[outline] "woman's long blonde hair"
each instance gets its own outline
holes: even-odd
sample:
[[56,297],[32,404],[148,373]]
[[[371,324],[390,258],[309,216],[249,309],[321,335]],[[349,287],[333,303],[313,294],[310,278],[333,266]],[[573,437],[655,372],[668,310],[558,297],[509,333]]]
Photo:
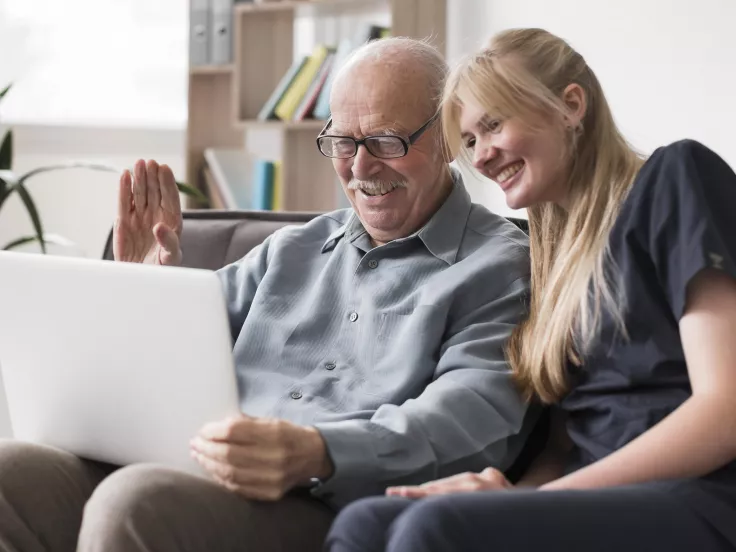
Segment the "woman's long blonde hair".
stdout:
[[622,136],[617,128],[598,80],[583,58],[563,40],[541,29],[516,29],[502,32],[493,38],[489,47],[460,63],[448,78],[442,105],[443,130],[450,155],[464,157],[459,121],[462,104],[472,101],[488,113],[518,117],[532,128],[544,121],[558,121],[562,126],[569,111],[561,97],[567,86],[575,82],[583,89],[588,104],[581,126],[568,132],[568,201],[565,209],[552,203],[542,203],[528,207],[531,262],[531,299],[528,319],[515,329],[507,346],[508,357],[518,383],[528,397],[535,395],[546,404],[559,400],[568,390],[567,362],[579,364],[598,333],[602,308],[612,313],[624,334],[620,290],[616,280],[617,271],[608,254],[608,238],[621,206],[643,161]]

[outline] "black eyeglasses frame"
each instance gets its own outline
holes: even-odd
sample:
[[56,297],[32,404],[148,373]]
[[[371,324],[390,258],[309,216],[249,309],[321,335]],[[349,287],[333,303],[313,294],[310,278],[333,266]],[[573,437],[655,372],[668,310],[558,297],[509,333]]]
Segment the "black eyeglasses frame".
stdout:
[[[404,157],[408,154],[409,147],[418,141],[419,139],[439,117],[439,112],[436,113],[417,130],[406,138],[401,136],[392,134],[376,135],[367,136],[361,139],[356,139],[349,136],[331,135],[325,134],[329,129],[332,123],[331,116],[316,138],[317,147],[321,154],[326,157],[336,159],[348,159],[356,156],[360,145],[364,145],[369,153],[375,157],[386,159],[392,159]],[[351,140],[355,143],[354,154],[343,157],[332,156],[325,154],[320,144],[323,138],[335,138]],[[366,143],[369,140],[378,138],[394,138],[399,140],[403,146],[403,153],[399,155],[387,157],[375,154]]]

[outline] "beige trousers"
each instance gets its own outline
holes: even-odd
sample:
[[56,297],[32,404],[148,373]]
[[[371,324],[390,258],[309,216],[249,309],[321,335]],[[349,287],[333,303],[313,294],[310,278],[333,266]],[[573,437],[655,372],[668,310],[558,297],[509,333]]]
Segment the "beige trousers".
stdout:
[[330,509],[307,495],[290,495],[278,502],[249,501],[207,480],[159,467],[145,464],[118,469],[112,466],[80,459],[74,455],[52,448],[0,439],[0,552],[97,552],[175,551],[220,552],[319,552],[334,516]]

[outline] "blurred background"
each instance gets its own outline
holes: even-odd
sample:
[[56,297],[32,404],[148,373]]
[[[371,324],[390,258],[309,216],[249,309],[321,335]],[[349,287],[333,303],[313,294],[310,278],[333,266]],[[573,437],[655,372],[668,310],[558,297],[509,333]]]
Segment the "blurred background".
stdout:
[[[17,175],[41,166],[74,160],[94,161],[121,168],[130,167],[137,158],[153,158],[172,167],[178,179],[201,189],[209,198],[209,207],[305,210],[329,210],[344,204],[330,165],[317,151],[313,141],[327,115],[323,103],[330,77],[346,52],[365,39],[391,35],[429,36],[451,62],[480,47],[491,34],[508,27],[542,27],[567,39],[588,61],[600,79],[621,129],[635,146],[647,153],[661,145],[687,136],[702,141],[736,167],[736,31],[736,2],[732,0],[619,0],[612,2],[589,0],[350,0],[241,2],[209,0],[0,0],[0,88],[14,84],[0,104],[0,142],[6,130],[13,129],[12,169]],[[62,236],[72,244],[51,249],[55,252],[99,258],[115,214],[117,174],[82,169],[49,172],[27,181],[46,232]],[[0,211],[0,246],[34,231],[26,208],[16,195],[9,198]],[[512,214],[495,185],[468,174],[468,186],[474,199],[503,214]],[[204,207],[187,198],[189,207]]]

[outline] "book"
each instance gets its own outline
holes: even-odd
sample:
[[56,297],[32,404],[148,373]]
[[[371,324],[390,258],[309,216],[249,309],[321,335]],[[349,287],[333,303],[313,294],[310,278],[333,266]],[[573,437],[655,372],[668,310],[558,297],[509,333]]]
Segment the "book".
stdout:
[[276,118],[274,110],[294,79],[301,70],[307,60],[307,56],[302,56],[297,58],[281,79],[276,87],[258,114],[257,119],[263,121]]
[[335,54],[334,52],[330,52],[324,61],[317,74],[296,110],[293,116],[293,121],[301,121],[312,116],[319,95],[330,73]]
[[273,192],[271,210],[276,211],[281,211],[284,209],[283,200],[283,182],[282,161],[274,161]]
[[232,48],[233,48],[232,30],[233,16],[233,0],[210,0],[211,4],[210,23],[210,63],[217,65],[231,63],[233,58]]
[[390,28],[378,25],[368,25],[367,29],[365,33],[365,42],[368,42],[391,36]]
[[329,75],[320,92],[312,114],[315,119],[327,120],[330,116],[330,107],[329,105],[332,87],[335,77],[353,52],[357,48],[368,42],[382,38],[386,36],[390,36],[390,28],[378,25],[368,24],[358,38],[352,40],[347,38],[343,39],[339,44],[337,48]]
[[354,49],[355,46],[353,41],[346,38],[340,42],[334,55],[329,74],[320,92],[313,110],[312,115],[315,119],[327,120],[330,115],[330,110],[329,103],[332,84],[336,75]]
[[267,160],[260,159],[255,162],[253,169],[252,190],[253,194],[252,209],[257,210],[270,210],[273,202],[274,167],[274,163]]
[[236,208],[231,205],[228,205],[224,197],[220,186],[212,173],[209,166],[204,165],[202,169],[207,194],[210,202],[209,207],[213,209],[231,209]]
[[189,57],[189,65],[193,67],[207,65],[210,61],[210,0],[190,0]]
[[253,169],[253,157],[243,149],[205,148],[204,155],[207,170],[211,179],[207,180],[207,173],[205,182],[210,192],[210,197],[222,205],[226,209],[252,209],[252,202],[251,181]]
[[290,121],[295,111],[305,94],[311,82],[315,79],[316,75],[328,54],[329,50],[327,46],[323,45],[317,45],[311,54],[278,103],[274,111],[276,116],[283,121]]

